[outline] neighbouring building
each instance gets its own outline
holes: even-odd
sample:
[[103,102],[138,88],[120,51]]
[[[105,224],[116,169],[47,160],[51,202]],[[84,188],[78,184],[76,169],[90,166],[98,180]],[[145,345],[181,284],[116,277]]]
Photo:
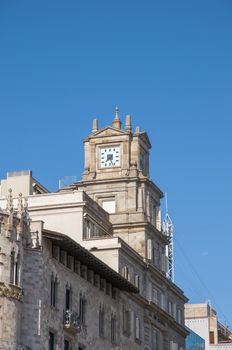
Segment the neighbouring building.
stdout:
[[[180,288],[167,278],[167,267],[166,246],[170,243],[162,229],[160,203],[163,193],[149,178],[149,150],[151,146],[148,136],[137,127],[133,133],[130,116],[126,117],[125,127],[121,128],[121,122],[117,111],[112,125],[99,129],[97,120],[93,121],[92,133],[84,140],[85,150],[85,162],[82,180],[62,189],[55,193],[51,193],[33,178],[30,171],[8,173],[7,178],[0,183],[0,204],[3,223],[0,238],[0,270],[0,279],[3,289],[17,291],[18,295],[16,299],[4,292],[0,298],[0,316],[2,321],[0,325],[0,346],[11,342],[12,348],[17,344],[35,350],[43,349],[88,350],[125,350],[129,349],[158,350],[180,350],[185,348],[185,338],[188,333],[184,324],[184,305],[187,300]],[[10,318],[5,319],[9,303],[15,316],[13,328]],[[22,196],[27,201],[22,205]]]
[[186,326],[196,333],[205,340],[205,350],[232,350],[232,333],[229,328],[225,326],[218,321],[216,312],[209,304],[206,303],[202,304],[185,304],[185,322]]
[[205,350],[205,340],[196,333],[189,328],[187,327],[188,332],[189,330],[189,334],[186,338],[185,346],[186,350]]

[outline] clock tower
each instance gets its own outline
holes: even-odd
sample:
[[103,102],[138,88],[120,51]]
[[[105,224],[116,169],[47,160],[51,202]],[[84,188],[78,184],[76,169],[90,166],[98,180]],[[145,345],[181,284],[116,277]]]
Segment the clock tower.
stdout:
[[[140,254],[146,258],[152,259],[155,248],[159,250],[158,256],[165,255],[165,249],[166,239],[161,232],[160,200],[163,196],[162,191],[149,179],[149,153],[151,146],[147,133],[140,130],[140,127],[136,127],[133,133],[131,122],[131,117],[127,114],[124,129],[119,116],[119,109],[116,107],[114,120],[111,125],[99,129],[97,119],[93,119],[93,126],[91,134],[84,140],[85,158],[85,163],[82,181],[75,183],[75,188],[83,190],[107,211],[110,215],[114,235],[119,236],[135,249]],[[160,258],[159,264],[161,269],[162,262]]]

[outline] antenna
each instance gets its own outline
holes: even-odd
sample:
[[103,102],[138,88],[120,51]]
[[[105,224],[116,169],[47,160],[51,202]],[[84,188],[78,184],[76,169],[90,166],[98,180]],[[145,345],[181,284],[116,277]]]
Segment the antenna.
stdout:
[[162,224],[162,230],[163,234],[168,238],[169,243],[166,247],[167,271],[165,276],[173,282],[174,282],[174,244],[173,240],[174,230],[174,226],[172,221],[168,213],[168,197],[166,192],[165,194],[165,207],[166,211],[165,214],[165,218]]
[[62,177],[59,181],[59,189],[61,189],[65,187],[67,187],[71,185],[75,182],[77,181],[77,180],[76,176],[66,176]]

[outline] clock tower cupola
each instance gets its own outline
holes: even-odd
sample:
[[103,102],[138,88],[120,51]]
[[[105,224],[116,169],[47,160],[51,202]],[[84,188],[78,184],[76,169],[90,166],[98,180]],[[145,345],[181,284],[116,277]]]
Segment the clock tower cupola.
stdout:
[[145,132],[141,132],[138,126],[133,134],[131,123],[131,119],[130,114],[126,116],[125,126],[123,129],[119,114],[119,108],[116,107],[115,112],[115,116],[113,120],[112,125],[99,129],[97,119],[93,119],[93,124],[92,133],[84,140],[85,148],[85,167],[83,176],[83,180],[94,180],[112,179],[124,177],[149,177],[149,150],[151,147],[147,134]]

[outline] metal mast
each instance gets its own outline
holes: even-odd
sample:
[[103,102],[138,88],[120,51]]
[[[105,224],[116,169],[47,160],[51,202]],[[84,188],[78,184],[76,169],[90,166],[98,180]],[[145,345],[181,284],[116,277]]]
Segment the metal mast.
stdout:
[[166,209],[165,218],[162,224],[162,229],[163,233],[168,239],[169,243],[166,247],[167,271],[165,276],[173,282],[174,282],[174,245],[173,238],[174,230],[174,226],[170,217],[168,213],[167,197],[167,193],[165,193],[165,199]]

